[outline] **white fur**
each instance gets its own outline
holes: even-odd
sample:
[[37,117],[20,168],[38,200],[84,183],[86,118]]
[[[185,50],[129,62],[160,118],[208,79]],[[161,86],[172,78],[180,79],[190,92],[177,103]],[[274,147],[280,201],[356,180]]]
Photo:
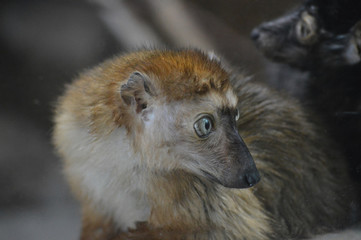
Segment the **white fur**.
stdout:
[[350,43],[348,47],[344,53],[345,54],[343,54],[345,58],[349,64],[354,64],[358,63],[361,59],[359,53],[358,54],[357,44],[356,40],[353,38],[351,38]]
[[146,120],[144,122],[144,131],[142,132],[141,145],[142,150],[146,153],[145,160],[149,169],[163,170],[167,170],[179,168],[182,161],[177,161],[175,157],[172,153],[170,149],[173,144],[178,141],[176,139],[177,130],[175,124],[176,120],[177,106],[170,104],[160,104],[151,106],[149,110],[146,109],[142,111],[148,111]]
[[213,51],[208,51],[208,58],[213,61],[220,62],[221,62],[220,57],[216,55],[217,54]]
[[[75,178],[80,183],[81,191],[91,199],[93,206],[107,216],[111,216],[116,223],[124,230],[135,226],[134,222],[147,220],[150,214],[150,209],[145,194],[145,185],[146,180],[144,174],[140,174],[140,157],[136,154],[132,152],[132,148],[129,140],[126,135],[126,130],[122,128],[115,129],[113,132],[106,136],[96,139],[86,128],[71,120],[72,121],[60,121],[66,124],[60,125],[64,139],[62,147],[66,156],[66,174],[71,178]],[[63,118],[72,118],[63,114]]]
[[226,93],[226,97],[229,102],[228,104],[233,107],[237,106],[238,100],[237,96],[235,94],[231,88],[229,88]]

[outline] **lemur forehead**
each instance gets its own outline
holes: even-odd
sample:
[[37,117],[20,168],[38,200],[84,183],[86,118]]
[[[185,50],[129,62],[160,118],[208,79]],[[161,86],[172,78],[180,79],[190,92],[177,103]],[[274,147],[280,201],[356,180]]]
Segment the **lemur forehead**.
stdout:
[[218,107],[223,108],[223,107],[232,108],[236,108],[238,102],[238,98],[234,92],[232,88],[228,88],[226,92],[223,94],[222,94],[218,92],[211,92],[209,95],[209,97],[213,103],[215,103]]
[[234,92],[233,89],[229,88],[227,91],[225,96],[226,96],[227,101],[228,101],[230,106],[232,107],[236,107],[238,102],[238,98]]
[[229,79],[229,75],[222,67],[219,62],[203,53],[195,50],[185,50],[181,51],[171,51],[149,52],[145,54],[145,58],[137,64],[140,71],[142,71],[153,79],[155,85],[160,89],[160,93],[164,95],[167,99],[174,100],[179,100],[192,98],[206,94],[212,91],[216,91],[225,94],[230,86]]

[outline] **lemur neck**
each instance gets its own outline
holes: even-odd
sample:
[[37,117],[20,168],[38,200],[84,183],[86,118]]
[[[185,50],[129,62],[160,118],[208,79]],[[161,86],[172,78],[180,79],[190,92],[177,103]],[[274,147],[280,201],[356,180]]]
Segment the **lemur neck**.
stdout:
[[[268,239],[268,234],[270,231],[269,219],[261,206],[261,204],[254,194],[252,189],[234,189],[226,188],[216,183],[211,182],[204,178],[182,171],[175,171],[171,173],[158,175],[151,178],[149,191],[147,194],[151,212],[148,222],[152,227],[191,234],[194,233],[200,233],[205,237],[199,239],[221,239],[226,235],[235,238],[245,232],[255,237],[251,239]],[[256,215],[257,223],[255,223],[255,217]]]
[[206,229],[213,225],[212,224],[209,214],[215,209],[211,206],[211,199],[213,199],[216,193],[216,186],[204,179],[183,171],[175,171],[165,174],[158,174],[150,179],[150,183],[151,187],[149,188],[148,197],[150,205],[152,209],[149,221],[152,225],[166,228],[171,226],[177,228]]

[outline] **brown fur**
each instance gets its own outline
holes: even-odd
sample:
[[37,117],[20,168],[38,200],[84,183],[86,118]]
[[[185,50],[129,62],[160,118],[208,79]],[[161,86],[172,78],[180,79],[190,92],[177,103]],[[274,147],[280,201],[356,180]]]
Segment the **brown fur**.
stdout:
[[[301,238],[332,230],[343,225],[347,220],[350,197],[346,189],[349,183],[342,157],[334,149],[327,139],[296,102],[270,90],[266,87],[246,80],[241,76],[234,77],[222,68],[218,62],[211,60],[200,52],[191,50],[173,51],[158,51],[148,50],[125,55],[111,60],[85,73],[69,87],[65,95],[60,99],[56,114],[54,140],[58,150],[65,159],[66,174],[74,191],[84,206],[83,230],[82,239],[261,239],[270,239]],[[76,119],[75,124],[88,129],[95,142],[105,138],[117,129],[125,127],[135,152],[141,152],[144,159],[158,159],[156,154],[171,153],[172,142],[161,141],[161,145],[143,140],[144,125],[132,116],[142,110],[137,109],[135,114],[126,103],[128,88],[135,91],[129,93],[147,102],[156,101],[166,104],[177,104],[209,106],[200,99],[214,99],[226,106],[230,104],[223,96],[232,88],[231,81],[238,96],[237,107],[241,113],[237,124],[238,130],[252,155],[262,178],[261,182],[249,189],[237,189],[227,188],[201,175],[195,174],[175,164],[158,168],[148,167],[139,170],[139,175],[146,174],[146,198],[150,207],[150,215],[146,222],[138,224],[135,229],[122,233],[112,221],[112,216],[104,215],[100,206],[95,205],[82,188],[80,176],[74,176],[69,169],[76,161],[67,157],[69,150],[65,142],[71,140],[63,133],[64,129]],[[151,95],[148,100],[143,94],[145,87],[138,86],[135,90],[130,86],[124,86],[131,74],[137,70],[149,78],[152,84]],[[185,119],[198,109],[194,107],[183,111],[175,121],[181,122],[181,117]],[[95,234],[100,228],[104,228],[105,236],[97,238]],[[189,147],[199,144],[190,140]],[[122,86],[124,90],[123,101],[120,92]],[[115,238],[111,235],[119,233]],[[216,141],[222,142],[223,138]]]
[[[123,112],[126,111],[123,107],[120,101],[119,90],[121,85],[125,83],[131,73],[135,71],[140,71],[148,75],[153,78],[160,94],[165,97],[167,101],[175,101],[183,99],[191,98],[195,95],[205,93],[212,88],[219,89],[222,91],[226,90],[229,86],[228,80],[229,76],[227,72],[218,66],[217,61],[211,61],[204,55],[196,51],[187,50],[178,52],[162,51],[147,51],[137,52],[110,60],[82,75],[79,80],[70,86],[64,105],[73,105],[72,102],[80,102],[72,107],[82,106],[88,108],[86,113],[77,109],[71,109],[72,113],[77,115],[81,121],[88,122],[94,126],[94,131],[101,126],[100,132],[107,132],[107,129],[114,128],[114,124],[120,126],[124,126],[132,125],[132,119],[128,119]],[[91,119],[89,119],[89,114],[91,114]],[[83,92],[80,95],[79,90]]]

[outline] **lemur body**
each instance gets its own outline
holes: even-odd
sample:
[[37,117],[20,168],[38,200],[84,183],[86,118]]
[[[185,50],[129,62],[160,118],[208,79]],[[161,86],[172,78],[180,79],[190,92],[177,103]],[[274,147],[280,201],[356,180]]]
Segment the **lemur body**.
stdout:
[[[336,152],[323,134],[310,120],[310,116],[293,100],[280,96],[264,86],[248,81],[243,76],[234,76],[223,68],[218,61],[198,51],[192,50],[169,51],[144,50],[112,59],[83,74],[67,88],[65,95],[60,98],[56,111],[55,121],[54,142],[64,161],[65,174],[73,190],[83,206],[83,227],[81,239],[109,239],[117,236],[122,239],[269,239],[301,238],[337,228],[347,221],[350,198],[348,191],[348,178],[342,157]],[[262,179],[257,185],[260,173]]]
[[304,103],[322,117],[329,126],[329,130],[342,147],[350,163],[350,168],[356,180],[361,180],[361,150],[359,146],[361,142],[361,17],[361,2],[354,0],[335,0],[328,2],[310,0],[294,11],[275,20],[264,23],[253,30],[252,36],[257,46],[265,56],[274,61],[284,63],[309,73],[308,78],[302,99]]

